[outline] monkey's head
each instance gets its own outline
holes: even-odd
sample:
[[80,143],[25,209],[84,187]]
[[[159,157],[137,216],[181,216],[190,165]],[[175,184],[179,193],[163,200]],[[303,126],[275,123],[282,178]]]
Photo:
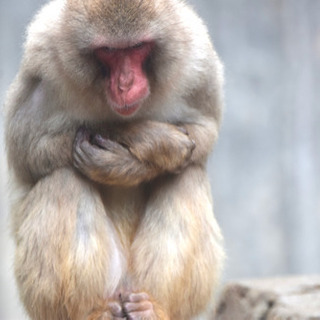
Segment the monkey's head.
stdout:
[[177,6],[183,6],[180,2],[169,0],[67,0],[61,24],[64,31],[59,49],[64,71],[75,84],[82,86],[84,90],[94,90],[104,103],[104,107],[113,110],[118,116],[125,118],[135,115],[142,108],[148,109],[147,105],[152,105],[152,99],[156,96],[157,102],[163,91],[167,93],[174,88],[178,90],[178,81],[184,65],[183,61],[187,51],[188,33],[181,24]]

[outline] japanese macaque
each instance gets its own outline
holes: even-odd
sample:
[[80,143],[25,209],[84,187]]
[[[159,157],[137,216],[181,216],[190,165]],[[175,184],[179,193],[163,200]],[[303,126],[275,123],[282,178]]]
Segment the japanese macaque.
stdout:
[[201,20],[183,0],[55,0],[48,3],[38,14],[29,27],[21,68],[9,91],[6,103],[6,141],[13,193],[12,209],[13,233],[16,241],[15,272],[21,298],[31,319],[39,320],[168,319],[175,320],[208,319],[214,304],[216,288],[223,262],[222,237],[212,211],[211,193],[206,173],[207,157],[218,135],[222,104],[222,66]]

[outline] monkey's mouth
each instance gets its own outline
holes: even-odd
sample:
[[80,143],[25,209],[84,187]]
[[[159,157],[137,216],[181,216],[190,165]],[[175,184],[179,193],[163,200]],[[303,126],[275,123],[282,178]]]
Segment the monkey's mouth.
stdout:
[[130,116],[134,114],[140,107],[140,103],[134,103],[136,104],[120,106],[116,106],[114,105],[112,109],[118,114],[122,116]]

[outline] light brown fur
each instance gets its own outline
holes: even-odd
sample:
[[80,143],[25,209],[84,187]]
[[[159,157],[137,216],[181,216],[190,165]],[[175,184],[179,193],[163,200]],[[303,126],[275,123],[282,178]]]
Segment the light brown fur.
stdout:
[[[14,235],[16,242],[15,272],[21,298],[30,317],[36,320],[71,320],[140,319],[180,320],[194,319],[212,308],[212,301],[222,267],[223,255],[221,234],[212,213],[212,202],[206,174],[206,160],[218,135],[222,103],[222,67],[201,21],[182,1],[176,0],[103,0],[56,0],[50,2],[37,16],[29,28],[21,69],[8,94],[6,105],[6,140],[13,190],[12,218]],[[91,53],[92,47],[117,43],[134,44],[145,35],[152,38],[156,45],[147,74],[150,86],[150,94],[136,115],[125,119],[115,114],[108,105],[104,81],[100,74],[99,65]]]

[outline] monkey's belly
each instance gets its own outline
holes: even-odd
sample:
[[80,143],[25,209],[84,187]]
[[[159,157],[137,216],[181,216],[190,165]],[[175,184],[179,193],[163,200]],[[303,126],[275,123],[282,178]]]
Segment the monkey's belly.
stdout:
[[133,240],[140,221],[144,213],[145,201],[146,197],[145,193],[145,189],[143,186],[135,187],[111,187],[105,186],[100,189],[101,196],[105,207],[106,213],[110,218],[117,232],[122,245],[127,255],[130,255],[130,247]]

